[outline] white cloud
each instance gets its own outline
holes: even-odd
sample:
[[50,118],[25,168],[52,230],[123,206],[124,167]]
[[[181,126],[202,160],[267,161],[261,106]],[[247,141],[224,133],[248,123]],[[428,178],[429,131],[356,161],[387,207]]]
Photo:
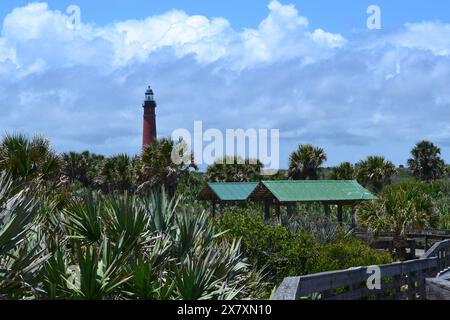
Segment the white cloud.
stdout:
[[[0,43],[0,57],[10,57],[14,55],[7,50],[19,49],[21,53],[15,62],[21,67],[25,68],[35,63],[33,59],[37,57],[58,65],[92,65],[116,69],[134,62],[145,62],[149,55],[164,48],[172,48],[178,57],[193,54],[199,63],[209,63],[224,59],[228,60],[228,68],[239,69],[254,66],[262,62],[272,62],[299,57],[307,61],[317,60],[325,50],[340,47],[346,42],[342,35],[329,33],[319,29],[312,32],[308,32],[308,19],[299,15],[294,5],[283,5],[275,0],[269,3],[269,15],[261,23],[257,29],[247,29],[240,33],[234,30],[226,19],[222,18],[209,19],[203,16],[189,16],[184,11],[173,10],[161,15],[153,16],[143,20],[128,20],[105,26],[98,26],[83,24],[77,29],[67,28],[68,17],[61,12],[49,10],[47,3],[33,3],[26,6],[17,8],[6,17],[3,24],[3,36]],[[2,49],[5,43],[10,45],[10,49]]]
[[450,105],[448,82],[450,75],[450,26],[441,22],[410,23],[398,30],[349,39],[322,29],[311,30],[307,19],[293,6],[271,1],[268,6],[268,16],[255,28],[237,32],[226,19],[191,16],[177,9],[141,20],[129,20],[103,26],[83,23],[79,29],[68,29],[66,14],[50,9],[45,3],[35,3],[15,9],[4,19],[0,44],[0,129],[10,131],[41,132],[50,136],[59,150],[84,149],[107,153],[139,151],[141,123],[141,99],[146,85],[150,82],[154,87],[158,103],[158,129],[160,134],[169,135],[175,128],[184,127],[190,129],[194,120],[200,119],[209,127],[280,128],[283,139],[282,156],[286,161],[289,151],[299,143],[317,143],[328,149],[330,164],[345,160],[356,161],[368,154],[381,153],[398,162],[404,162],[410,147],[419,139],[432,138],[442,145],[444,154],[449,156],[449,132]]
[[404,28],[404,29],[390,37],[390,42],[405,48],[409,48],[423,50],[428,50],[437,55],[446,56],[450,55],[450,25],[439,22],[422,22],[420,23],[407,23]]

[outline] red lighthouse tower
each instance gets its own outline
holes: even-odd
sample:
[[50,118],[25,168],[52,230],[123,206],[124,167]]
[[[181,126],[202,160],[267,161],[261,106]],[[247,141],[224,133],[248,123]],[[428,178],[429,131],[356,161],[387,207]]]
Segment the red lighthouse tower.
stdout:
[[156,115],[155,111],[156,107],[156,103],[154,99],[154,95],[153,91],[149,85],[145,95],[145,100],[143,104],[144,111],[143,122],[143,148],[155,142],[157,138],[156,127]]

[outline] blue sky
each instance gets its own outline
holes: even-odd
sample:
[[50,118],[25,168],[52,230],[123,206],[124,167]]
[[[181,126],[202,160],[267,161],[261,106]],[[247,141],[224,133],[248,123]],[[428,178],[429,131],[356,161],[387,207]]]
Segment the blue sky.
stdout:
[[[207,128],[279,128],[281,135],[281,164],[285,167],[290,152],[300,143],[313,143],[327,150],[330,166],[345,161],[355,162],[369,155],[383,155],[397,164],[405,164],[413,144],[422,139],[430,139],[439,145],[446,160],[450,161],[450,64],[450,3],[446,1],[379,1],[267,0],[225,1],[189,0],[68,1],[64,0],[41,2],[2,0],[0,4],[0,131],[8,132],[42,133],[49,137],[58,151],[88,150],[106,154],[139,152],[141,137],[141,104],[146,85],[152,83],[158,103],[158,133],[167,137],[176,128],[192,129],[194,120],[202,120]],[[382,30],[368,30],[366,8],[371,4],[379,4],[382,14]],[[70,3],[81,7],[81,28],[68,29],[65,11]]]

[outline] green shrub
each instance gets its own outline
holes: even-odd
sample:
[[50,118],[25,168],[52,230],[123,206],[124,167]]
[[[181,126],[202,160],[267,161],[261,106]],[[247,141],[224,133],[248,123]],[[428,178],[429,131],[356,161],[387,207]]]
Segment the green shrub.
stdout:
[[262,218],[234,210],[228,212],[216,222],[220,230],[227,231],[226,235],[230,238],[242,238],[243,252],[252,264],[259,268],[265,267],[270,281],[278,285],[284,277],[296,276],[332,270],[339,270],[351,267],[387,263],[391,261],[390,255],[377,253],[364,243],[356,240],[350,236],[345,236],[344,232],[340,233],[336,241],[331,243],[318,243],[313,236],[303,231],[291,232],[284,226],[265,223]]
[[334,243],[323,244],[319,246],[320,253],[314,264],[310,265],[309,272],[313,273],[336,270],[343,269],[347,269],[352,267],[361,266],[378,265],[392,262],[391,256],[387,253],[380,253],[372,249],[363,242],[352,238],[347,238],[345,239],[341,239]]

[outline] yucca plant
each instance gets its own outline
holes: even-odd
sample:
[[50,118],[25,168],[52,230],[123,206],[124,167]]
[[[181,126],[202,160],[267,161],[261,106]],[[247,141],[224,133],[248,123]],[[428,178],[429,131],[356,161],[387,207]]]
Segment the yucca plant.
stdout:
[[119,196],[110,196],[105,199],[105,204],[103,218],[105,226],[105,233],[112,241],[116,242],[123,236],[124,247],[126,250],[139,249],[145,241],[149,232],[148,228],[150,221],[150,217],[148,212],[141,201],[137,197],[126,194]]
[[36,282],[37,274],[45,261],[48,257],[39,230],[39,226],[36,222],[37,212],[37,204],[34,198],[30,194],[28,189],[24,189],[15,194],[12,187],[13,183],[4,171],[0,176],[0,298],[7,298],[18,299],[29,298],[36,294],[38,290],[36,286]]
[[210,268],[210,266],[218,253],[216,253],[209,251],[206,256],[199,259],[188,255],[183,263],[179,265],[175,273],[176,293],[181,300],[189,300],[212,299],[217,288],[220,283],[220,280],[214,278],[214,270]]
[[124,285],[125,291],[129,293],[131,299],[157,300],[165,300],[171,298],[174,290],[174,284],[170,276],[170,266],[174,260],[171,256],[172,243],[169,236],[168,235],[158,236],[150,240],[147,244],[141,255],[133,255],[127,268],[132,275],[131,280]]
[[43,271],[43,285],[47,292],[49,298],[57,299],[85,299],[90,300],[113,299],[117,299],[122,297],[123,293],[117,288],[131,278],[131,275],[125,272],[124,263],[127,257],[122,248],[123,241],[116,243],[112,243],[105,237],[100,245],[92,244],[84,246],[77,246],[74,255],[68,255],[61,252],[56,253],[48,262]]
[[26,190],[14,194],[4,190],[10,190],[11,182],[2,177],[0,196],[0,298],[93,299],[229,299],[253,297],[260,297],[265,288],[258,273],[253,271],[241,255],[240,241],[229,242],[222,238],[222,233],[215,230],[206,212],[196,212],[194,208],[187,209],[179,207],[179,201],[169,200],[164,192],[155,193],[147,200],[135,195],[123,194],[104,195],[90,191],[76,195],[62,207],[53,194],[32,198]]
[[153,193],[151,197],[151,202],[144,199],[144,203],[150,217],[149,226],[150,230],[154,232],[161,232],[159,233],[168,232],[174,228],[174,222],[178,201],[173,200],[169,200],[163,187],[161,193]]
[[104,208],[104,203],[101,196],[94,197],[93,192],[86,192],[78,199],[72,199],[72,200],[64,211],[65,218],[64,223],[67,228],[73,232],[72,237],[91,243],[95,243],[100,241],[102,236],[101,216]]

